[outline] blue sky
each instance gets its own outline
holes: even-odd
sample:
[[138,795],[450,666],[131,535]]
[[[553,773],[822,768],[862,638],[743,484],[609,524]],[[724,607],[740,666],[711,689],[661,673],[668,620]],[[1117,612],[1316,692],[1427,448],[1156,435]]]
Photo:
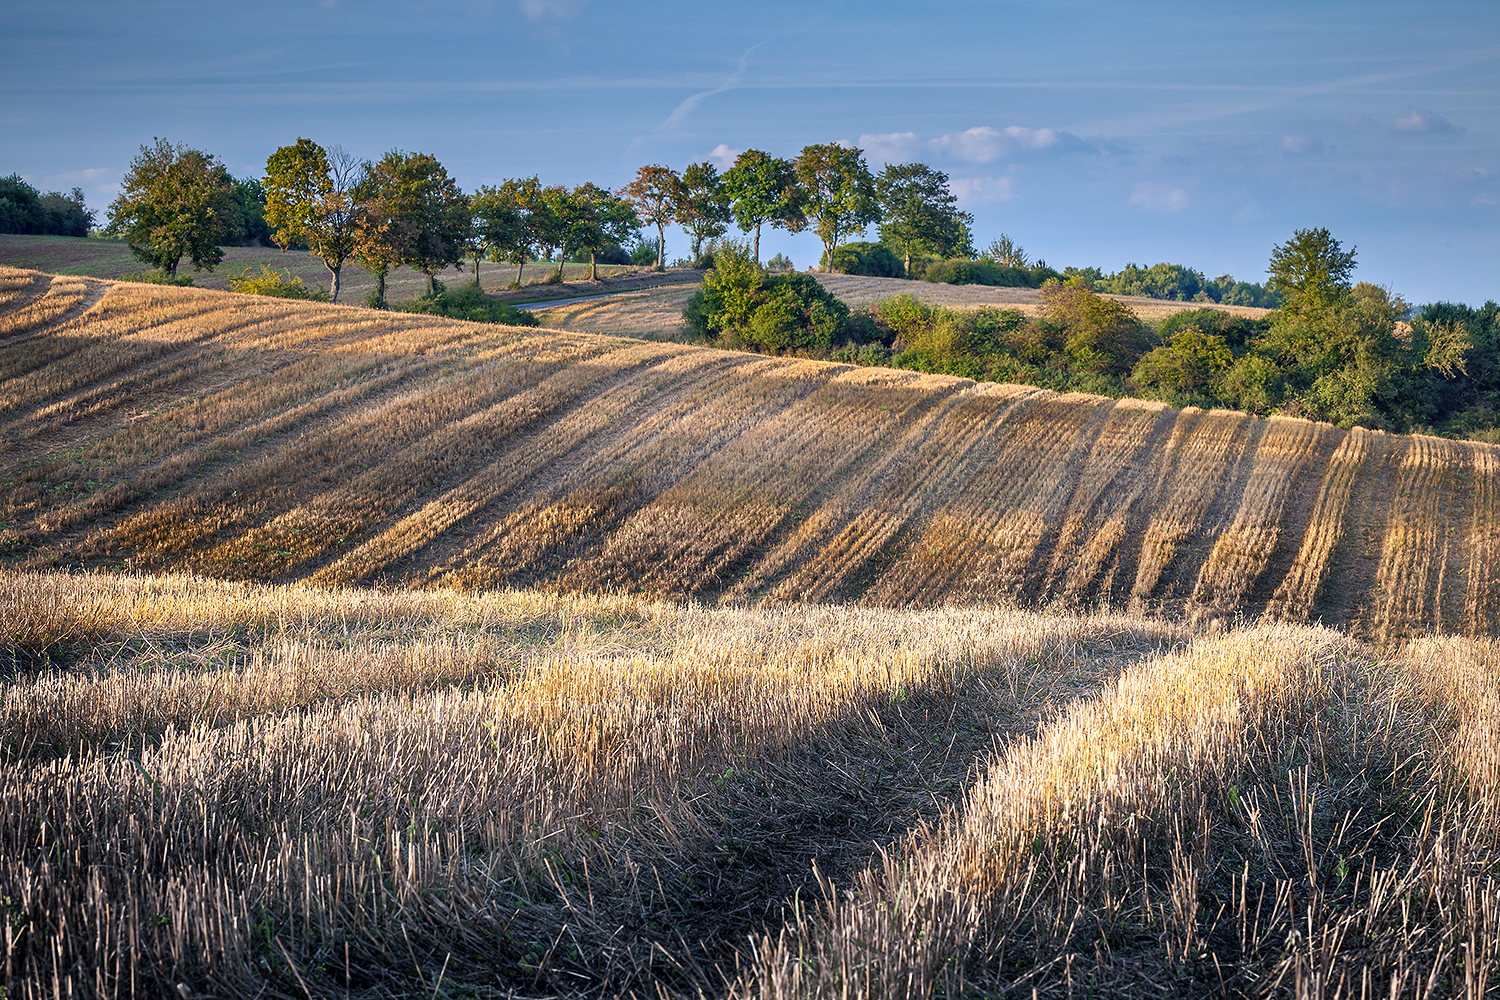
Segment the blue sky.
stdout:
[[[1490,2],[1156,3],[797,2],[633,4],[595,0],[264,0],[254,4],[152,0],[6,1],[0,44],[0,173],[18,172],[45,189],[81,186],[101,216],[131,158],[156,135],[215,153],[238,175],[257,174],[273,149],[303,136],[371,157],[393,147],[434,153],[466,188],[534,172],[550,183],[623,185],[646,162],[676,166],[753,147],[790,157],[806,144],[844,139],[864,147],[872,163],[921,159],[949,173],[982,245],[1003,232],[1055,267],[1171,261],[1260,281],[1272,246],[1301,227],[1325,226],[1358,252],[1358,278],[1390,285],[1412,302],[1500,299],[1500,4]],[[821,252],[813,235],[764,237],[763,255],[784,251],[804,267]],[[669,234],[668,256],[686,254],[685,240]]]

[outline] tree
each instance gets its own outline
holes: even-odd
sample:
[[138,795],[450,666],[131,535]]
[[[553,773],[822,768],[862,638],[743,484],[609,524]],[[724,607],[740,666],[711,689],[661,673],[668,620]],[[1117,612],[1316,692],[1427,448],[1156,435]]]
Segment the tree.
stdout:
[[529,207],[540,187],[537,177],[526,180],[507,180],[498,186],[482,185],[470,200],[475,238],[483,252],[496,262],[515,263],[519,267],[515,285],[519,287],[525,263],[533,252],[533,243],[528,225]]
[[365,257],[374,263],[378,278],[377,297],[383,303],[385,274],[393,266],[406,265],[427,276],[427,295],[435,294],[435,272],[461,262],[471,225],[468,200],[438,161],[429,154],[392,150],[374,163],[366,164],[357,197],[367,205],[359,242],[365,245]]
[[947,174],[921,163],[887,165],[876,180],[875,189],[881,212],[879,233],[881,240],[901,252],[909,273],[913,254],[932,254],[939,257],[970,256],[973,251],[970,234],[973,216],[957,209],[955,197],[949,189]]
[[861,150],[832,143],[806,146],[793,163],[805,202],[805,211],[811,227],[824,243],[826,268],[831,270],[835,251],[846,238],[859,232],[879,218],[879,208],[875,193],[874,179],[865,164]]
[[805,225],[800,203],[800,191],[791,161],[774,157],[759,150],[750,149],[740,154],[731,168],[725,172],[722,179],[737,226],[743,232],[753,232],[752,258],[759,262],[759,243],[762,225],[768,223],[791,232],[799,232]]
[[576,249],[590,253],[590,281],[597,281],[597,255],[606,246],[623,244],[639,228],[639,220],[630,202],[608,190],[586,182],[573,190],[572,197],[582,209],[587,222],[577,233]]
[[231,193],[237,207],[236,240],[242,246],[272,246],[271,230],[265,218],[265,195],[263,187],[259,180],[253,177],[232,179]]
[[1024,270],[1031,267],[1031,262],[1022,247],[1014,242],[1008,235],[1002,233],[998,239],[991,241],[981,257],[1001,266]]
[[109,207],[106,234],[125,237],[133,254],[143,262],[158,267],[174,278],[181,258],[188,257],[195,267],[210,270],[223,259],[220,244],[237,235],[239,210],[233,196],[232,181],[226,167],[212,155],[158,138],[153,147],[143,146],[122,181],[122,192]]
[[339,145],[327,150],[311,140],[299,138],[294,145],[281,147],[269,157],[262,186],[265,196],[265,221],[273,231],[272,239],[285,251],[295,244],[304,245],[324,263],[331,276],[331,301],[338,301],[343,263],[355,254],[362,205],[355,194],[361,190],[361,165]]
[[1356,248],[1351,247],[1346,253],[1327,228],[1295,230],[1292,237],[1284,244],[1274,245],[1268,270],[1271,288],[1283,297],[1283,308],[1295,313],[1323,311],[1344,301],[1351,291],[1350,276],[1354,269]]
[[664,228],[675,221],[681,178],[669,168],[661,165],[649,165],[639,168],[636,178],[620,192],[633,206],[640,220],[646,225],[656,227],[658,232],[656,268],[661,269],[664,265]]
[[700,266],[702,245],[706,241],[717,239],[727,231],[731,214],[729,197],[716,168],[710,161],[687,166],[682,175],[675,215],[678,222],[691,236],[694,267]]

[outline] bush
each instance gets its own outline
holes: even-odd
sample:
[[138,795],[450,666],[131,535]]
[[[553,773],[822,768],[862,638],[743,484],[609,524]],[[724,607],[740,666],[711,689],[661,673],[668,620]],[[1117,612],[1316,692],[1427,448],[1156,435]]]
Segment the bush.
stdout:
[[703,287],[690,298],[682,315],[699,339],[727,346],[742,346],[765,353],[800,352],[825,352],[844,337],[849,319],[849,308],[830,293],[812,275],[793,273],[767,275],[751,257],[747,244],[726,240],[716,248],[716,266],[705,276]]
[[173,277],[160,270],[141,271],[120,275],[116,280],[122,281],[179,286],[190,286],[194,283],[192,276]]
[[477,283],[471,283],[454,290],[447,289],[439,282],[435,282],[436,293],[401,305],[397,309],[402,312],[435,315],[471,321],[530,327],[540,326],[539,321],[534,314],[488,296]]
[[1033,287],[1032,277],[1029,271],[1018,268],[1001,266],[978,260],[947,260],[928,266],[923,275],[923,281],[960,285],[971,284],[1006,287]]
[[[833,272],[849,275],[898,278],[906,278],[906,272],[901,260],[891,249],[882,243],[870,242],[856,242],[839,247],[834,251]],[[821,260],[820,265],[826,265],[827,259],[826,253]]]
[[274,297],[319,301],[328,301],[328,293],[320,287],[309,290],[300,277],[293,277],[289,271],[277,271],[262,263],[259,274],[252,274],[249,268],[237,276],[230,276],[228,280],[231,290],[236,292]]
[[766,270],[771,271],[793,271],[796,269],[793,261],[782,253],[778,253],[765,263]]
[[635,265],[647,267],[654,266],[657,260],[657,249],[655,245],[650,243],[641,243],[632,250],[629,257],[629,262]]

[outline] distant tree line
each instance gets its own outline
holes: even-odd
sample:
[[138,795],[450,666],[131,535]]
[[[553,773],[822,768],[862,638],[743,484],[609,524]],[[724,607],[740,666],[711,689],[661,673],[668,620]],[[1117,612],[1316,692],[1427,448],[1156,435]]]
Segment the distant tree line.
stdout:
[[[1356,250],[1346,249],[1325,229],[1308,229],[1272,249],[1266,298],[1280,306],[1257,319],[1210,307],[1176,313],[1152,330],[1123,302],[1099,293],[1111,285],[1087,272],[1051,276],[1042,285],[1043,309],[1036,317],[1001,308],[958,310],[926,305],[907,294],[852,313],[807,275],[777,275],[756,267],[746,246],[731,243],[722,246],[700,292],[688,304],[683,316],[700,341],[778,354],[784,353],[1107,395],[1161,399],[1178,406],[1226,407],[1262,414],[1282,413],[1335,423],[1396,431],[1424,431],[1500,442],[1500,306],[1491,301],[1481,308],[1443,303],[1414,309],[1387,288],[1352,280]],[[1026,271],[1035,265],[999,246],[984,259],[992,266]],[[1206,301],[1202,284],[1184,301]],[[1221,290],[1232,287],[1227,279],[1213,282]]]
[[82,190],[75,186],[67,196],[55,191],[43,194],[17,174],[0,179],[0,233],[9,234],[38,235],[86,236],[93,225],[95,214],[86,207]]

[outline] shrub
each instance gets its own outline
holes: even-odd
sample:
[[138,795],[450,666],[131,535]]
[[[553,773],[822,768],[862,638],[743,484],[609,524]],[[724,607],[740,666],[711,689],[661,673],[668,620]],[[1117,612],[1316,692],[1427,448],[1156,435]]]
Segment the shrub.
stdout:
[[1158,347],[1146,354],[1134,367],[1132,378],[1137,385],[1172,399],[1206,399],[1217,390],[1220,381],[1233,362],[1233,354],[1223,338],[1196,325],[1185,325],[1176,329],[1169,344]]
[[435,315],[471,321],[530,327],[540,326],[539,321],[534,314],[488,296],[477,283],[471,283],[454,290],[447,289],[439,282],[435,282],[435,293],[396,307],[403,312]]
[[[833,271],[841,274],[863,276],[905,278],[906,272],[901,260],[888,246],[877,242],[857,242],[844,245],[836,249],[833,256]],[[827,258],[825,253],[820,264],[826,265]]]
[[769,271],[793,271],[796,269],[793,261],[782,253],[778,253],[765,262],[765,269]]
[[293,277],[289,271],[277,271],[262,263],[259,274],[252,274],[249,268],[237,276],[229,276],[230,290],[241,293],[302,300],[328,301],[328,293],[321,288],[308,289],[301,277]]
[[730,240],[717,246],[715,266],[705,277],[703,286],[687,303],[682,315],[699,339],[773,354],[788,351],[825,351],[843,338],[849,319],[849,308],[821,286],[811,275],[794,273],[767,275],[754,261],[746,244]]
[[999,266],[982,260],[947,260],[928,266],[923,275],[923,281],[960,285],[969,284],[1009,287],[1032,287],[1031,273],[1023,269]]

